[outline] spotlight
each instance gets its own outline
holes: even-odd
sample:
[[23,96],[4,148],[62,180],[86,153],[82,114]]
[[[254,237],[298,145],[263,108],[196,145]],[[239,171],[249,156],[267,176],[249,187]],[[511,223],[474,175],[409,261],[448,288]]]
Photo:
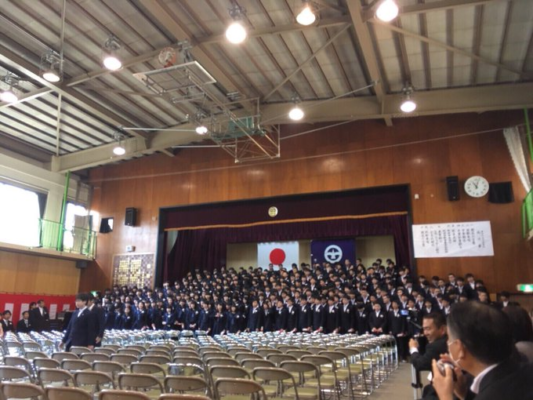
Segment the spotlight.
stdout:
[[113,133],[113,135],[114,139],[118,142],[116,146],[113,149],[113,153],[118,156],[122,156],[126,153],[126,149],[123,146],[121,142],[123,138],[123,134],[119,131],[117,131]]
[[113,153],[118,156],[124,155],[126,152],[125,148],[120,145],[118,145],[113,149]]
[[121,47],[120,43],[116,37],[112,36],[104,43],[103,49],[103,53],[102,60],[104,66],[108,69],[112,71],[116,71],[122,67],[122,61],[118,58],[117,54]]
[[307,26],[313,24],[316,20],[316,15],[313,10],[311,6],[307,0],[304,0],[304,6],[300,13],[296,16],[296,21],[301,25]]
[[0,100],[7,103],[14,103],[18,101],[18,97],[15,91],[15,87],[18,87],[19,82],[20,78],[13,74],[8,72],[7,75],[0,78],[0,82],[2,82],[9,87],[5,90],[0,93]]
[[400,106],[401,111],[405,113],[410,113],[416,110],[417,106],[416,102],[411,99],[411,96],[414,90],[411,85],[406,85],[402,90],[404,94],[404,98]]
[[0,96],[1,100],[4,102],[9,103],[13,103],[18,101],[18,97],[11,88],[10,90],[3,91]]
[[50,50],[41,57],[41,66],[40,64],[41,72],[41,76],[46,80],[50,82],[54,83],[58,82],[62,80],[62,61],[59,55]]
[[197,134],[202,135],[206,134],[208,132],[208,128],[204,125],[203,124],[198,126],[197,125],[196,130],[195,128]]
[[376,17],[380,20],[386,22],[390,22],[398,16],[399,10],[398,6],[394,0],[383,0],[381,4],[378,7],[376,11]]
[[245,10],[235,2],[229,10],[230,15],[234,21],[228,27],[225,33],[226,37],[228,41],[234,44],[240,44],[246,39],[247,35],[247,31],[242,22],[243,15],[245,14]]
[[292,120],[297,121],[301,120],[304,116],[305,115],[303,111],[300,107],[296,105],[290,110],[289,114],[289,118]]

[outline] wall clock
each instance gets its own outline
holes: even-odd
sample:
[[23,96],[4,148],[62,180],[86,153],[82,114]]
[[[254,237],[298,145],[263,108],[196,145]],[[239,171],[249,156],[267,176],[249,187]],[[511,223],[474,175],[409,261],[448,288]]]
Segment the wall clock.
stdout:
[[466,193],[470,196],[476,198],[480,198],[484,196],[488,193],[489,189],[489,182],[484,177],[478,176],[472,176],[466,180],[464,187]]

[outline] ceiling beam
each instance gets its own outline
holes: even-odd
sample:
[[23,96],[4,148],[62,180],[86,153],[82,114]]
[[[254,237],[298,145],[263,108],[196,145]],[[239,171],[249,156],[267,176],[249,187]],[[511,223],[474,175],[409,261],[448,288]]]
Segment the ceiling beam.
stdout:
[[[400,6],[399,14],[400,18],[402,16],[425,13],[436,11],[442,11],[464,7],[481,5],[494,2],[507,2],[513,0],[442,0],[436,2],[415,4],[406,6]],[[365,21],[375,18],[375,5],[374,5],[364,10],[363,15]]]
[[[73,88],[66,87],[65,84],[57,84],[49,82],[41,77],[38,67],[21,56],[20,54],[13,51],[0,43],[0,61],[17,71],[22,75],[40,84],[80,105],[89,113],[105,121],[111,125],[118,126],[122,126],[141,125],[140,121],[130,115],[126,115],[127,118],[118,115],[98,102],[80,93]],[[140,137],[146,137],[145,133],[137,131],[133,134]]]
[[317,57],[319,53],[330,45],[349,28],[350,28],[351,24],[345,24],[345,26],[341,29],[333,36],[328,39],[322,46],[315,51],[302,63],[273,88],[270,92],[260,100],[265,101],[278,91],[281,87],[295,76],[299,72],[310,62]]
[[[371,79],[374,83],[374,90],[378,104],[381,108],[385,108],[385,92],[382,78],[377,61],[377,57],[370,34],[369,27],[363,20],[361,2],[358,0],[347,1],[349,11],[359,44],[361,48],[361,52],[369,74]],[[392,126],[392,120],[387,116],[385,119],[387,126]]]
[[[304,102],[300,104],[306,114],[305,123],[322,123],[355,120],[416,117],[447,114],[470,113],[479,113],[491,111],[533,108],[533,83],[513,84],[416,92],[417,109],[415,113],[405,115],[398,110],[402,99],[402,94],[390,94],[385,96],[383,109],[374,96],[345,98],[328,101]],[[143,147],[143,142],[137,142],[137,138],[125,140],[127,153],[121,157],[112,156],[113,144],[107,145],[54,158],[53,167],[55,172],[73,171],[114,162],[139,155],[148,154],[175,146],[186,145],[198,141],[199,137],[193,132],[182,131],[194,128],[190,123],[175,127],[176,133],[169,130],[154,132],[154,136],[148,146]],[[263,120],[268,120],[271,125],[294,123],[287,118],[288,103],[277,103],[263,106],[261,110]],[[236,112],[237,116],[245,115],[245,111]]]
[[[271,35],[277,35],[292,32],[297,32],[314,31],[318,28],[328,28],[343,25],[347,23],[351,23],[351,18],[348,16],[341,16],[339,17],[322,19],[318,21],[318,23],[307,26],[297,24],[293,24],[263,28],[254,29],[248,31],[248,38],[256,38]],[[227,43],[227,39],[224,33],[219,35],[213,35],[193,40],[195,44],[204,44]]]
[[395,26],[378,20],[369,20],[370,23],[381,26],[392,31],[400,33],[404,35],[421,41],[467,57],[480,62],[500,68],[518,75],[521,78],[532,78],[533,73],[516,70],[508,66],[495,61],[489,60],[483,57],[439,41]]

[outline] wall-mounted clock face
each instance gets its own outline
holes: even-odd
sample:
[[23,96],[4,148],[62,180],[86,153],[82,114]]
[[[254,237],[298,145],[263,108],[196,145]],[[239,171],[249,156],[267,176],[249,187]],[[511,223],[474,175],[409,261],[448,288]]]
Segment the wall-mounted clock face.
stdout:
[[484,177],[478,176],[472,176],[466,180],[464,187],[466,193],[470,196],[475,198],[479,198],[484,196],[488,193],[489,189],[489,182]]
[[277,207],[270,207],[268,210],[268,212],[269,216],[273,218],[277,216],[278,215],[278,211]]

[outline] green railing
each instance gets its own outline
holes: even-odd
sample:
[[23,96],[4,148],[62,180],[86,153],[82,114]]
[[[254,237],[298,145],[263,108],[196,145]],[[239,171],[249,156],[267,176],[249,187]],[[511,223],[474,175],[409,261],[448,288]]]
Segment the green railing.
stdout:
[[526,238],[530,233],[533,229],[533,189],[527,195],[524,200],[522,206],[522,219],[523,237]]
[[[95,257],[96,249],[96,232],[89,230],[79,228],[65,229],[60,223],[41,219],[39,220],[40,240],[40,247],[65,252],[82,255],[93,258]],[[63,233],[62,238],[63,236],[62,244],[58,244],[58,238],[61,232]]]

